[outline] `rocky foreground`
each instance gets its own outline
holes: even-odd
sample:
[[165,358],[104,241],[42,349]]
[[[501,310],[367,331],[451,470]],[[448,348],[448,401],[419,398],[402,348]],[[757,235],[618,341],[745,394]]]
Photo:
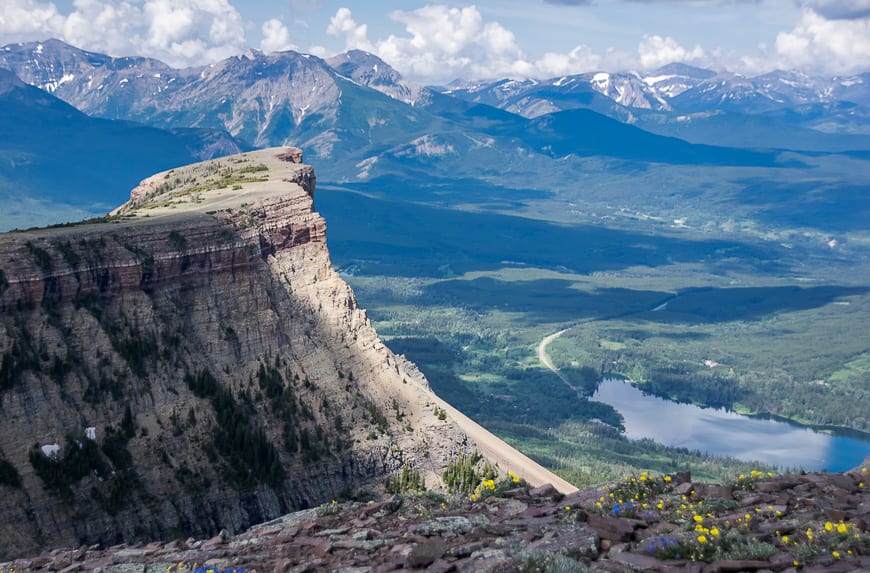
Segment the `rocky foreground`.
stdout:
[[326,571],[362,573],[413,569],[440,572],[670,571],[703,572],[770,571],[835,572],[870,571],[870,457],[859,468],[840,474],[761,475],[739,476],[731,485],[694,484],[687,474],[653,477],[645,473],[608,487],[588,489],[564,496],[548,485],[530,489],[515,477],[482,483],[473,494],[445,498],[433,493],[403,494],[376,502],[334,502],[269,521],[234,536],[225,533],[206,540],[189,539],[135,546],[93,547],[52,551],[35,558],[0,564],[0,572],[89,571],[118,573],[175,572],[303,572]]

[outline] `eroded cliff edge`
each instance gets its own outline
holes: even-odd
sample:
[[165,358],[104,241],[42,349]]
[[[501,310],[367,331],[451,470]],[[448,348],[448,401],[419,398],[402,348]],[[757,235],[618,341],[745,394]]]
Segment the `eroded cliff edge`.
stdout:
[[134,190],[131,200],[105,221],[6,234],[0,242],[0,558],[30,553],[44,547],[141,540],[232,531],[342,495],[360,494],[407,464],[433,484],[448,461],[473,444],[452,420],[434,415],[436,402],[420,372],[383,346],[350,289],[331,267],[325,241],[325,221],[313,210],[314,172],[292,150],[270,149],[198,164],[154,175]]

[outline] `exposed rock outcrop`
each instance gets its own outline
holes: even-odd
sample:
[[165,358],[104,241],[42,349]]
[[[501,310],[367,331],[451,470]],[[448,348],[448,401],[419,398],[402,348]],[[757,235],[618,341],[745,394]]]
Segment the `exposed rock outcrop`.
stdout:
[[434,486],[449,459],[473,445],[452,420],[435,417],[433,396],[421,375],[382,344],[350,289],[330,266],[323,219],[313,210],[314,172],[301,163],[301,151],[272,149],[203,163],[152,176],[106,221],[8,234],[0,240],[0,559],[52,546],[116,542],[240,531],[253,524],[339,496],[376,490],[385,476],[410,466]]
[[[112,548],[88,547],[55,551],[1,565],[0,569],[25,572],[48,571],[93,571],[102,573],[185,571],[221,573],[348,571],[371,573],[402,570],[515,573],[543,571],[632,573],[638,571],[701,573],[751,571],[784,572],[858,572],[870,569],[870,534],[868,528],[870,458],[862,466],[844,474],[787,475],[749,479],[735,487],[694,484],[686,473],[656,478],[642,475],[609,488],[588,489],[563,497],[552,488],[531,488],[507,482],[489,497],[479,501],[431,496],[396,496],[380,502],[327,503],[318,508],[288,514],[232,536],[227,531],[207,539],[190,539]],[[610,493],[619,494],[632,487],[639,500],[635,509],[611,500]]]

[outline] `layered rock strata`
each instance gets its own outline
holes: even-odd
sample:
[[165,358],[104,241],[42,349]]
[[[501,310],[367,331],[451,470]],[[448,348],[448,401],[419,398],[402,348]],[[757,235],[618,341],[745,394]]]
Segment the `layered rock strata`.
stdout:
[[0,236],[0,559],[54,546],[120,542],[239,531],[253,524],[339,496],[371,495],[386,476],[408,467],[434,486],[447,462],[473,445],[451,419],[438,419],[427,383],[417,370],[383,345],[349,289],[330,265],[323,218],[313,210],[314,174],[295,149],[272,149],[193,165],[152,176],[133,192],[131,200],[105,220]]

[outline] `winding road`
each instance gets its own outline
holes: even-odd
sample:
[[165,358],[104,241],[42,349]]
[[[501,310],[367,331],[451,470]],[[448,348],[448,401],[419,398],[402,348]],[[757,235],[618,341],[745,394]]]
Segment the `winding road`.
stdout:
[[567,328],[544,337],[538,346],[537,353],[540,362],[550,370],[564,383],[572,390],[577,393],[578,397],[584,398],[580,390],[576,387],[555,367],[546,351],[548,345],[554,340],[569,330],[571,328]]

